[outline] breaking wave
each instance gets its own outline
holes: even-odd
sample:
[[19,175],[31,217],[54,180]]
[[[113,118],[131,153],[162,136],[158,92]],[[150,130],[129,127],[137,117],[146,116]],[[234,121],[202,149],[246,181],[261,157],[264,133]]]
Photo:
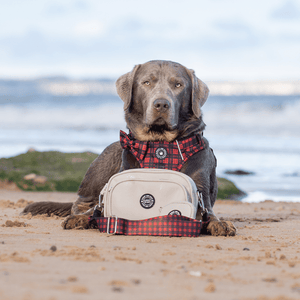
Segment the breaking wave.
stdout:
[[[234,101],[220,97],[217,98],[211,97],[203,107],[204,120],[207,125],[207,131],[211,133],[228,134],[232,133],[245,134],[263,134],[277,136],[300,136],[300,98],[287,101],[263,101],[245,101],[240,97]],[[122,129],[126,128],[124,118],[123,105],[122,101],[104,101],[96,104],[91,100],[74,104],[74,102],[68,105],[55,102],[45,105],[17,105],[12,103],[2,106],[0,112],[0,126],[5,129],[14,128],[33,128],[48,129],[71,128],[75,130],[90,129],[96,130],[115,129]]]

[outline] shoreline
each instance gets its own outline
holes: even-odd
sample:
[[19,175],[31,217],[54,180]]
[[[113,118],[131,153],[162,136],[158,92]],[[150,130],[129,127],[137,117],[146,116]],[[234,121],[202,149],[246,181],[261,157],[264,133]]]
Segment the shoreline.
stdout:
[[[278,194],[276,190],[261,190],[256,190],[258,191],[248,192],[246,197],[240,200],[245,203],[259,203],[268,200],[270,200],[277,203],[282,202],[287,202],[300,203],[300,196],[298,191],[292,192],[279,190]],[[260,200],[263,199],[265,200]]]
[[215,237],[202,235],[198,238],[179,238],[140,236],[131,237],[101,234],[96,230],[63,230],[60,225],[64,218],[40,216],[32,217],[19,215],[27,201],[48,201],[69,202],[77,199],[76,193],[60,192],[28,192],[0,189],[0,271],[1,281],[6,283],[0,286],[0,299],[48,299],[87,299],[93,297],[108,299],[160,299],[199,299],[207,296],[211,299],[232,299],[295,300],[300,298],[300,252],[299,247],[300,203],[278,202],[268,201],[257,203],[246,203],[230,200],[218,200],[213,208],[215,212],[221,219],[233,221],[238,230],[236,237]]

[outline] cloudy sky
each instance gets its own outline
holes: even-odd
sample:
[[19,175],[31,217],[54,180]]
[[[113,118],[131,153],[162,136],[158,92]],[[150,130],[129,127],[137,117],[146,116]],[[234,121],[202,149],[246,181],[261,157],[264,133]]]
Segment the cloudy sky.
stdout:
[[300,79],[300,0],[125,0],[0,0],[0,78],[28,78],[42,76],[64,75],[76,78],[107,77],[114,78],[131,69],[133,65],[155,59],[173,60],[194,69],[199,77],[205,80],[248,80],[277,79],[281,80]]

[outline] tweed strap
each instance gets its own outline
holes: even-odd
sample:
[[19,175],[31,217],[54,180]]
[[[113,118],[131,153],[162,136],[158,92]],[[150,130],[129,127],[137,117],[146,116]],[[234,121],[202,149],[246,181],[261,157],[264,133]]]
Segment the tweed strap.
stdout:
[[160,141],[140,141],[134,138],[132,134],[127,135],[124,131],[120,131],[120,142],[123,149],[126,149],[133,154],[139,163],[141,168],[155,168],[172,170],[176,171],[180,171],[183,165],[191,156],[205,148],[205,144],[202,138],[200,133],[196,133],[193,135],[184,139],[176,140],[172,142]]
[[209,224],[209,220],[204,222],[193,219],[187,217],[175,215],[169,215],[156,217],[143,220],[130,220],[114,217],[105,217],[97,216],[96,209],[93,216],[89,217],[89,221],[90,225],[96,225],[100,232],[105,233],[121,235],[127,235],[134,236],[132,235],[151,236],[163,236],[186,237],[198,237],[203,229]]

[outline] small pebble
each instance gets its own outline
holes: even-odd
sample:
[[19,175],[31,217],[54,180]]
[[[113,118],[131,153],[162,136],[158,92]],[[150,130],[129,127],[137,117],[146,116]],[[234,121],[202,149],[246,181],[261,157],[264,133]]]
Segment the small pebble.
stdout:
[[212,293],[216,291],[216,287],[215,284],[211,283],[207,285],[204,291],[208,293]]
[[57,251],[57,247],[54,245],[50,247],[50,250],[54,252]]
[[265,251],[265,257],[267,258],[271,258],[271,254],[268,250],[266,253]]
[[250,251],[250,249],[246,247],[242,249],[244,250],[242,251]]
[[289,267],[295,267],[296,263],[294,262],[289,262]]
[[277,282],[277,279],[275,278],[265,278],[261,280],[264,280],[262,281],[269,282]]
[[186,273],[187,271],[187,270],[185,266],[183,265],[178,267],[179,269],[183,269]]
[[62,279],[58,282],[61,284],[66,284],[68,282],[64,279]]
[[111,289],[115,292],[123,292],[123,289],[120,287],[114,287]]
[[1,244],[5,244],[4,240],[3,242],[2,240]]
[[218,244],[216,244],[215,248],[218,250],[222,250],[222,247]]
[[191,276],[200,277],[202,275],[200,271],[190,271],[189,273]]
[[75,282],[79,279],[75,276],[69,276],[67,280],[70,282]]
[[95,245],[91,245],[90,248],[96,248],[96,246]]

